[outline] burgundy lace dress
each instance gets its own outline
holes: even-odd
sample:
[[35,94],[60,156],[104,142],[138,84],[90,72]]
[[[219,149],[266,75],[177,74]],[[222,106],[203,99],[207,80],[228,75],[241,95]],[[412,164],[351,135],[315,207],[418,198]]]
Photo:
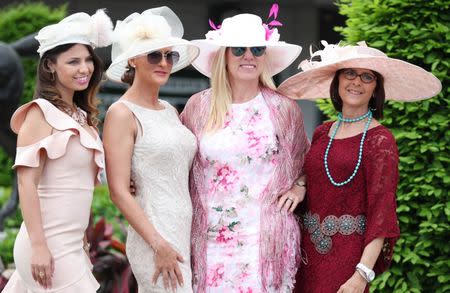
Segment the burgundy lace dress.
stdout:
[[[315,293],[335,293],[353,274],[366,245],[376,238],[385,237],[384,245],[375,265],[374,270],[377,275],[387,269],[390,264],[394,244],[399,235],[399,230],[396,214],[396,190],[398,178],[398,152],[394,138],[388,129],[381,125],[368,130],[364,145],[361,165],[356,175],[351,182],[341,187],[332,185],[326,174],[324,166],[324,155],[329,139],[328,133],[332,123],[325,123],[317,128],[314,134],[311,148],[305,159],[305,169],[308,187],[306,199],[303,206],[302,237],[303,256],[307,263],[302,265],[297,275],[296,292]],[[352,173],[356,165],[361,134],[352,137],[334,140],[329,152],[328,161],[330,172],[336,182],[345,181]]]

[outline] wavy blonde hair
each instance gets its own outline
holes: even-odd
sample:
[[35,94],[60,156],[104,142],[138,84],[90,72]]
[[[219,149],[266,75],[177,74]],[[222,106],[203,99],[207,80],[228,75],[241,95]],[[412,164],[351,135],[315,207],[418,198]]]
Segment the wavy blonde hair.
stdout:
[[[211,93],[210,112],[205,127],[205,132],[213,133],[223,126],[226,114],[232,102],[232,92],[230,83],[228,77],[226,65],[226,53],[227,47],[222,47],[215,55],[213,61],[210,81],[211,85]],[[269,72],[267,56],[263,71],[259,78],[259,86],[269,88],[275,90],[275,84]]]

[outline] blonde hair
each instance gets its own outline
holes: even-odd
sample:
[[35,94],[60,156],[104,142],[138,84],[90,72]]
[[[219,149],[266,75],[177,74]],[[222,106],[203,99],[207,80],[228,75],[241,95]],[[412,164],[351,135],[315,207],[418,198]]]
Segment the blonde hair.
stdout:
[[[225,121],[225,117],[230,105],[232,104],[232,92],[226,68],[226,51],[227,47],[221,47],[215,55],[213,59],[210,82],[211,84],[211,91],[210,112],[205,127],[205,132],[213,133],[223,126]],[[263,71],[259,78],[259,83],[260,87],[266,87],[275,90],[275,84],[269,72],[269,66],[266,58]]]

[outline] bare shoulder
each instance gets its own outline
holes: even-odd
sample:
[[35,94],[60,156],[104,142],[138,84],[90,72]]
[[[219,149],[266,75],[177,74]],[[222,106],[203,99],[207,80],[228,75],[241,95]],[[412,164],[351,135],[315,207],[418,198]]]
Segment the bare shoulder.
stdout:
[[111,137],[117,137],[129,135],[135,135],[137,131],[134,115],[130,109],[125,105],[121,103],[116,102],[110,106],[106,113],[104,122],[103,135],[104,142],[107,141]]
[[120,103],[116,102],[109,107],[106,113],[105,120],[105,124],[106,122],[108,120],[117,120],[123,122],[127,120],[133,119],[133,113],[122,103]]
[[52,134],[52,128],[50,124],[46,120],[44,114],[39,106],[33,103],[28,109],[25,115],[25,118],[19,130],[18,135],[17,146],[24,146],[33,144]]

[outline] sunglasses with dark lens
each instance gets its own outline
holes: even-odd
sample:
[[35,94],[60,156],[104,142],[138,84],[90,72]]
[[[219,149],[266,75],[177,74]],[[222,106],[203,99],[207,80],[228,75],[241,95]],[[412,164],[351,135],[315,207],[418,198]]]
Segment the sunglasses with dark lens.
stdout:
[[343,70],[341,74],[348,80],[353,80],[359,76],[362,82],[367,84],[371,83],[377,79],[376,76],[370,73],[366,72],[359,74],[355,73],[357,72],[351,69],[345,69],[347,70]]
[[[266,48],[265,46],[260,46],[262,47],[249,47],[250,50],[253,55],[253,56],[258,57],[262,56],[265,52]],[[231,51],[234,56],[238,57],[243,56],[247,49],[247,47],[231,47]]]
[[175,65],[179,60],[180,56],[178,52],[176,51],[172,51],[164,53],[163,53],[159,51],[155,51],[148,54],[147,55],[147,59],[150,64],[159,64],[164,56],[164,59],[165,57],[167,63],[171,65]]

